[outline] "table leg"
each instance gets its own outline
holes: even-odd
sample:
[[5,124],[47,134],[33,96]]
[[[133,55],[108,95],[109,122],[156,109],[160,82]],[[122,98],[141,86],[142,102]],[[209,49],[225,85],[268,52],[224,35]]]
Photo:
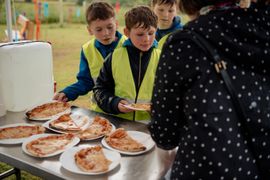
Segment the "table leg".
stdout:
[[21,178],[21,174],[20,169],[16,168],[11,168],[13,169],[10,169],[0,174],[0,179],[3,179],[12,175],[15,174],[16,178],[16,180],[20,180]]
[[17,180],[21,180],[21,173],[20,169],[16,168],[14,168],[16,179]]

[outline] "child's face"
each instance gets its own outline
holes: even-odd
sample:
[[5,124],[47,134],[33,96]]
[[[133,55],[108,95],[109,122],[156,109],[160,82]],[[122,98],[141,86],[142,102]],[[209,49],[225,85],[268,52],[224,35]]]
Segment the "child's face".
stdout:
[[131,41],[136,48],[144,52],[144,51],[148,51],[152,46],[155,39],[156,28],[151,26],[151,27],[146,29],[142,27],[134,27],[129,30],[130,29],[125,28],[124,31],[125,35],[130,38]]
[[155,4],[153,8],[154,13],[157,15],[158,19],[158,27],[161,29],[166,29],[170,28],[173,22],[173,18],[175,17],[177,13],[177,8],[175,3],[172,7],[170,4]]
[[109,45],[110,44],[115,40],[116,26],[116,22],[114,17],[104,20],[97,19],[97,20],[91,22],[91,24],[87,27],[90,34],[90,35],[94,35],[97,40],[101,43],[105,45]]

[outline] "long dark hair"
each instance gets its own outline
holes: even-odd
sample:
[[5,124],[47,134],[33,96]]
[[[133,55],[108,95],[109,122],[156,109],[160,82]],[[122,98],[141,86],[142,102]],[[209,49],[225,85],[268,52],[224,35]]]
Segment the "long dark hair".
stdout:
[[[191,15],[197,14],[200,9],[205,6],[210,5],[214,5],[220,3],[230,2],[235,3],[240,1],[238,0],[179,0],[179,7],[180,11],[181,11],[186,14]],[[259,3],[263,5],[265,4],[269,4],[270,2],[270,0],[257,0],[257,3]]]

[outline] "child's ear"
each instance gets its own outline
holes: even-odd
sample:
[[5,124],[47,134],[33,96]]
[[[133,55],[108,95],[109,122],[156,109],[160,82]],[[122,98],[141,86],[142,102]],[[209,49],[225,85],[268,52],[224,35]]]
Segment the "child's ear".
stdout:
[[130,32],[128,28],[127,29],[125,26],[124,31],[125,36],[129,37],[130,36]]
[[87,29],[90,35],[93,35],[93,33],[89,25],[88,24]]

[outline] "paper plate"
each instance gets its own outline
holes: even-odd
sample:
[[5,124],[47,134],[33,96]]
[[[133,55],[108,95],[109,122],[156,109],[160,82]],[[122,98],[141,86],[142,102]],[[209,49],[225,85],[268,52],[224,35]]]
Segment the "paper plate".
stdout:
[[101,142],[103,146],[111,150],[117,151],[118,152],[122,154],[129,155],[137,155],[145,153],[149,151],[153,148],[155,144],[150,135],[142,132],[136,131],[127,131],[128,135],[137,141],[143,144],[146,148],[144,151],[135,152],[131,152],[123,151],[116,149],[107,144],[105,137],[103,138]]
[[74,173],[88,175],[97,175],[106,173],[112,170],[117,167],[120,163],[121,157],[119,153],[114,151],[108,150],[103,148],[103,151],[106,158],[113,162],[109,165],[109,169],[107,171],[94,173],[95,172],[87,172],[82,170],[76,165],[74,155],[80,150],[84,148],[90,147],[94,147],[92,146],[86,146],[84,147],[73,147],[66,150],[60,157],[60,162],[62,166],[63,167],[67,170]]

